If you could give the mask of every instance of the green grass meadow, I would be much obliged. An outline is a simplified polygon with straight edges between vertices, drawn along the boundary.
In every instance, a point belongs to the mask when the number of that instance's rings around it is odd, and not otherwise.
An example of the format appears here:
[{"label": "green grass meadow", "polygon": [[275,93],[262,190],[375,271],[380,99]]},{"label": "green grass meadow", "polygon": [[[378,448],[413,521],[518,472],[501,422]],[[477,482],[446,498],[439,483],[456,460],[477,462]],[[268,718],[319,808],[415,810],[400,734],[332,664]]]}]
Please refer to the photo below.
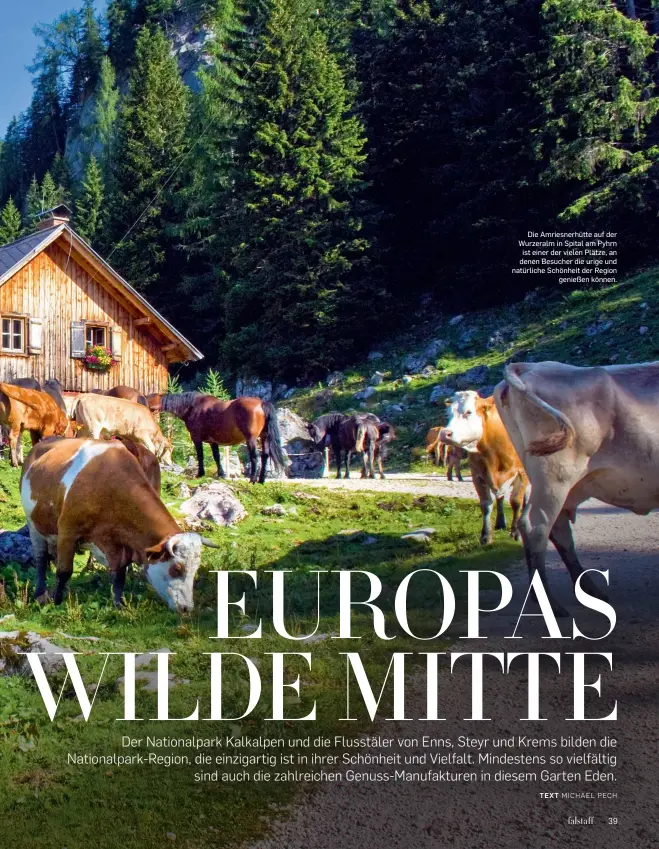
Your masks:
[{"label": "green grass meadow", "polygon": [[[125,610],[113,609],[106,570],[83,571],[87,558],[80,557],[65,604],[40,608],[31,601],[34,572],[4,566],[0,606],[1,630],[36,631],[81,653],[77,660],[85,683],[95,685],[103,663],[97,653],[170,649],[170,672],[184,682],[170,689],[170,717],[188,716],[199,698],[201,718],[209,715],[209,661],[204,652],[237,652],[252,658],[262,674],[263,692],[256,710],[241,722],[155,722],[156,694],[137,689],[137,716],[148,718],[141,722],[117,722],[123,714],[122,658],[109,659],[88,724],[83,720],[70,684],[64,692],[55,721],[50,723],[31,676],[0,676],[0,823],[11,823],[10,849],[117,849],[153,849],[174,843],[187,849],[233,846],[262,833],[272,812],[293,799],[297,788],[286,784],[194,782],[194,767],[157,765],[121,767],[67,765],[67,753],[122,754],[121,736],[209,736],[226,733],[285,737],[355,732],[369,727],[366,721],[343,723],[345,667],[340,651],[360,651],[376,693],[393,651],[441,650],[447,641],[416,642],[396,628],[392,608],[396,586],[412,569],[435,568],[452,580],[461,595],[460,569],[494,569],[520,557],[520,548],[501,531],[487,551],[479,546],[480,513],[476,502],[422,496],[306,490],[311,499],[293,486],[274,483],[259,487],[240,482],[230,484],[249,512],[236,528],[203,530],[222,547],[218,550],[205,549],[196,589],[196,611],[185,620],[168,611],[136,573],[128,579]],[[382,603],[394,641],[377,640],[367,617],[355,615],[356,640],[329,639],[306,645],[278,636],[268,624],[272,604],[268,569],[289,569],[286,580],[287,629],[299,636],[313,632],[316,618],[316,579],[311,570],[327,570],[321,577],[320,633],[338,631],[338,569],[364,569],[379,575],[383,583]],[[247,591],[247,617],[233,617],[233,632],[243,638],[217,641],[215,570],[254,569],[259,575],[259,589]],[[286,699],[287,716],[304,716],[317,701],[317,722],[270,722],[270,652],[312,652],[311,670],[298,658],[286,658],[286,676],[301,675],[302,699],[292,694]],[[436,581],[422,574],[411,584],[409,596],[410,626],[420,635],[436,633],[443,602]],[[18,471],[0,463],[0,527],[19,528],[24,522],[18,498]],[[240,660],[228,661],[223,674],[224,706],[230,717],[243,713],[247,700],[246,672]],[[175,515],[180,477],[165,476],[163,498]],[[402,533],[430,525],[437,530],[429,544],[400,539]],[[263,639],[243,639],[257,618],[264,620]],[[282,503],[290,512],[284,517],[262,514],[263,506]],[[51,677],[54,693],[62,685],[63,673]],[[77,636],[98,637],[98,642],[70,639]],[[236,597],[246,588],[236,582]]]},{"label": "green grass meadow", "polygon": [[[67,765],[67,753],[122,754],[121,737],[234,735],[292,737],[358,732],[370,726],[364,717],[353,723],[338,722],[345,711],[345,661],[340,652],[359,650],[376,693],[393,651],[443,650],[455,627],[441,640],[417,642],[401,632],[392,613],[396,587],[410,571],[427,568],[441,572],[455,585],[459,611],[465,581],[459,570],[501,568],[520,559],[521,547],[501,531],[485,550],[479,545],[480,511],[476,501],[375,492],[328,490],[272,482],[256,487],[241,481],[229,483],[248,511],[248,517],[233,528],[204,527],[204,532],[221,546],[218,550],[205,549],[196,589],[196,610],[188,619],[170,613],[136,573],[128,578],[125,610],[113,609],[107,572],[85,570],[85,559],[80,557],[65,604],[40,608],[31,601],[34,573],[5,564],[0,575],[0,630],[34,631],[81,653],[78,660],[85,683],[94,685],[103,667],[99,652],[171,650],[170,671],[180,682],[169,691],[170,717],[188,716],[198,698],[201,718],[209,714],[209,651],[236,652],[252,658],[261,673],[263,688],[258,706],[244,721],[155,723],[156,694],[137,690],[137,723],[117,722],[123,714],[122,659],[109,659],[87,724],[69,685],[64,692],[55,722],[50,723],[31,676],[0,676],[0,849],[158,849],[172,844],[190,849],[237,846],[261,834],[295,796],[298,788],[284,783],[235,782],[194,782],[195,767],[104,767]],[[429,471],[421,456],[425,429],[442,421],[442,408],[428,403],[432,385],[453,382],[473,365],[488,365],[488,384],[497,382],[507,359],[554,359],[581,364],[650,360],[659,354],[659,338],[654,337],[659,304],[656,272],[646,272],[606,290],[551,294],[501,311],[469,314],[461,325],[429,319],[381,347],[383,358],[348,370],[329,398],[322,386],[298,391],[287,404],[309,419],[329,409],[362,409],[352,397],[377,367],[386,378],[364,407],[378,413],[403,399],[406,408],[393,421],[399,433],[388,468],[397,471]],[[381,602],[393,640],[385,642],[374,637],[369,617],[354,615],[356,640],[326,639],[310,644],[283,639],[268,624],[272,603],[268,570],[286,570],[286,624],[291,634],[304,635],[314,630],[316,613],[316,571],[321,570],[320,633],[338,632],[338,570],[369,570],[383,581]],[[287,717],[304,716],[316,700],[316,723],[270,722],[270,652],[312,652],[312,669],[293,656],[286,660],[287,681],[300,674],[302,697],[287,696]],[[258,572],[258,588],[235,584],[236,597],[246,590],[247,615],[232,615],[233,639],[216,641],[216,570],[248,570]],[[411,583],[408,601],[410,627],[420,636],[436,633],[443,600],[436,581],[425,572]],[[18,496],[19,471],[0,461],[0,528],[16,529],[25,523]],[[441,336],[448,343],[432,374],[402,383],[401,358]],[[247,702],[246,674],[240,660],[228,660],[223,675],[223,703],[230,716],[239,716]],[[171,425],[176,461],[184,465],[192,451],[180,422]],[[176,516],[182,478],[165,474],[162,498]],[[437,531],[426,544],[402,539],[403,533],[429,526]],[[514,328],[506,345],[488,348],[489,334],[499,328]],[[259,618],[265,623],[261,640],[244,639]],[[283,517],[261,512],[276,502],[286,506]],[[64,675],[57,674],[52,687],[60,687]],[[97,642],[72,639],[81,636],[98,638]],[[472,338],[460,341],[467,325]],[[207,471],[215,471],[209,455]]]}]

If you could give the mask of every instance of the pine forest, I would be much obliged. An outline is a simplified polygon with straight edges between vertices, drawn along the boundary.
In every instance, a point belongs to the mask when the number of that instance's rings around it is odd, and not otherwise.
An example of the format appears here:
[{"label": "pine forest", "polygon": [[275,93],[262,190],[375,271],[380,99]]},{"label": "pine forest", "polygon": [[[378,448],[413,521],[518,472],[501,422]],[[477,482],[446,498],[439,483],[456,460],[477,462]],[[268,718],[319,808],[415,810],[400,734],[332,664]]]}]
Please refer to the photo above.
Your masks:
[{"label": "pine forest", "polygon": [[32,66],[32,100],[10,123],[0,149],[0,244],[33,230],[35,215],[64,202],[73,210],[73,227],[206,354],[206,363],[227,379],[247,375],[289,382],[313,380],[354,360],[382,333],[399,328],[427,297],[446,310],[462,311],[505,304],[523,296],[535,281],[510,273],[518,258],[518,240],[531,231],[616,230],[622,270],[659,262],[659,6],[649,0],[283,0],[111,0],[101,16],[91,0],[38,27],[39,47]]}]

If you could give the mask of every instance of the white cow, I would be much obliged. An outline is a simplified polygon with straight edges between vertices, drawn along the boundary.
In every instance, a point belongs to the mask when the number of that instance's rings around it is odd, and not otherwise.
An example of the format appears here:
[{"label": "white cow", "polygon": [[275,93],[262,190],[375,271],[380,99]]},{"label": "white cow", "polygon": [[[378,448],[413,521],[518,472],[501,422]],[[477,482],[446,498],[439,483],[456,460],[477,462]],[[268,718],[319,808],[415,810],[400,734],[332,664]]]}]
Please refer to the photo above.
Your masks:
[{"label": "white cow", "polygon": [[[513,443],[526,469],[531,485],[530,500],[520,523],[530,574],[537,569],[546,587],[545,563],[547,542],[551,539],[575,583],[583,570],[576,553],[570,523],[575,521],[577,507],[588,498],[594,497],[608,504],[644,515],[659,506],[659,363],[582,368],[555,362],[511,364],[504,370],[504,380],[495,388],[495,402]],[[580,581],[586,591],[601,598],[607,597],[586,576]],[[554,600],[555,611],[565,613]]]},{"label": "white cow", "polygon": [[148,409],[141,405],[127,400],[90,393],[79,396],[72,412],[80,430],[78,435],[100,439],[102,435],[126,437],[142,444],[165,464],[172,464],[171,445],[164,435]]}]

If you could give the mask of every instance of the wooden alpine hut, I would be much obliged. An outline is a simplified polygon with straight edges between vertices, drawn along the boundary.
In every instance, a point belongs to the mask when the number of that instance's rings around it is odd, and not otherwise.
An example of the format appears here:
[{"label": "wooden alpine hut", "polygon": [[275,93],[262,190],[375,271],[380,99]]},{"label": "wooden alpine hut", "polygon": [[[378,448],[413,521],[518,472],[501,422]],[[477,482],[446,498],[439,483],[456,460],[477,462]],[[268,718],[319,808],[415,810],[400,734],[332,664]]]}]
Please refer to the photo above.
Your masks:
[{"label": "wooden alpine hut", "polygon": [[[146,394],[163,391],[166,387],[170,364],[201,360],[204,356],[185,338],[71,228],[69,208],[61,205],[40,215],[37,231],[0,248],[0,382],[22,377],[33,377],[40,381],[57,378],[66,392],[84,392],[123,384],[131,386]],[[114,363],[105,369],[89,360],[90,348],[100,346],[109,350]]]}]

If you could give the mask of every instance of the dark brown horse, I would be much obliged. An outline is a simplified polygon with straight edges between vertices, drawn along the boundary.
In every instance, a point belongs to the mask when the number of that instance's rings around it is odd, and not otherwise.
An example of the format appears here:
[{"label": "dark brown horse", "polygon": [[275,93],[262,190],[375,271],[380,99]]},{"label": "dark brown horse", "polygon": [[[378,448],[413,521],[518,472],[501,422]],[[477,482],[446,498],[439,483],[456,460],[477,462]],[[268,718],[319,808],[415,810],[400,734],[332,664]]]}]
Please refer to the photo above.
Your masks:
[{"label": "dark brown horse", "polygon": [[362,453],[362,476],[366,478],[373,467],[373,457],[378,435],[377,425],[380,420],[372,414],[357,414],[349,416],[343,413],[333,412],[320,417],[308,426],[309,434],[318,448],[327,450],[331,446],[337,465],[337,478],[341,478],[342,458],[345,464],[345,478],[349,478],[352,453]]},{"label": "dark brown horse", "polygon": [[109,390],[104,390],[96,389],[92,390],[92,394],[106,395],[104,396],[114,397],[140,404],[143,406],[148,406],[147,398],[137,390],[127,385],[118,385]]},{"label": "dark brown horse", "polygon": [[[184,421],[196,450],[198,461],[198,477],[204,476],[203,443],[210,443],[219,478],[226,476],[220,460],[219,446],[229,446],[246,442],[250,461],[250,481],[264,483],[267,460],[271,459],[277,471],[288,466],[288,460],[282,447],[275,406],[269,402],[253,397],[240,397],[231,401],[221,400],[213,396],[197,392],[187,392],[179,394],[148,395],[148,406],[153,413],[168,412]],[[258,457],[257,439],[261,439],[261,471],[257,476]]]}]

